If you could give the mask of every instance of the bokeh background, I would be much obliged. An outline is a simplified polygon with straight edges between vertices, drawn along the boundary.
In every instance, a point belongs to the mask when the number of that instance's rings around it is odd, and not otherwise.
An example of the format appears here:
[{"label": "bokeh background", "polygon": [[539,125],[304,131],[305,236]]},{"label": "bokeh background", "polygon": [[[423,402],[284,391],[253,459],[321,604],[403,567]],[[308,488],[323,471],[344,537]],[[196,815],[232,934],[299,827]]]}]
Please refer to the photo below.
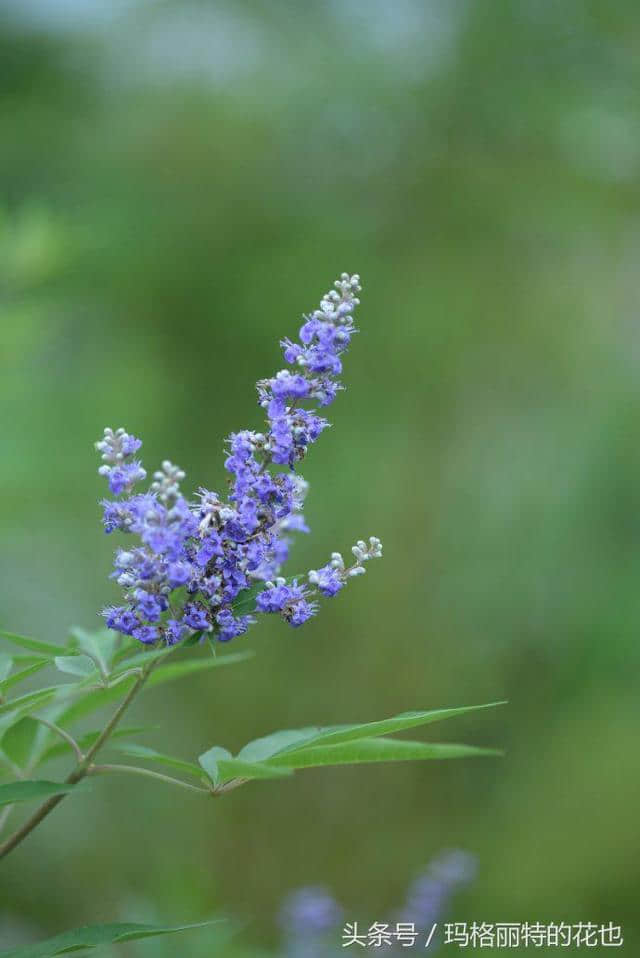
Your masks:
[{"label": "bokeh background", "polygon": [[[640,603],[640,339],[637,268],[640,245],[640,7],[631,0],[523,0],[330,0],[324,3],[5,0],[0,21],[0,344],[2,571],[0,615],[3,627],[60,641],[73,623],[91,628],[116,591],[108,576],[114,539],[103,536],[97,500],[104,494],[92,445],[106,423],[141,434],[148,469],[167,456],[184,467],[193,486],[224,484],[223,437],[233,429],[260,427],[253,383],[281,367],[279,345],[342,270],[362,273],[364,289],[357,337],[346,361],[347,391],[331,409],[333,424],[305,462],[311,535],[297,544],[291,569],[318,565],[330,551],[373,533],[384,541],[385,558],[300,632],[267,620],[238,643],[257,652],[251,662],[149,693],[137,716],[153,726],[146,743],[190,758],[214,743],[233,748],[277,728],[371,719],[409,709],[510,699],[508,708],[439,727],[430,738],[505,746],[506,759],[310,771],[284,783],[256,784],[213,804],[140,781],[104,781],[85,798],[66,802],[4,865],[0,873],[0,944],[31,940],[83,922],[124,919],[195,920],[219,911],[247,922],[223,954],[254,954],[277,947],[276,911],[287,892],[309,883],[328,886],[354,918],[380,919],[398,904],[410,879],[442,847],[464,848],[478,859],[478,876],[451,916],[460,921],[612,921],[623,924],[629,954],[639,943],[638,706]],[[195,934],[170,943],[130,947],[131,954],[211,955],[206,936]]]}]

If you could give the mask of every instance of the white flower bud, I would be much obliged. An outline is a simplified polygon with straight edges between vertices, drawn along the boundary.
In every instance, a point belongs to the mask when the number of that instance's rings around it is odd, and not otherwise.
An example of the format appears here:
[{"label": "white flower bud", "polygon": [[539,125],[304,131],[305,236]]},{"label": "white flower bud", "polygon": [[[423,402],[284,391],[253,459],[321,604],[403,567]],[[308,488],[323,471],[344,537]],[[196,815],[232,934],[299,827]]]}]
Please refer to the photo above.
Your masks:
[{"label": "white flower bud", "polygon": [[382,557],[382,544],[380,539],[372,536],[369,540],[370,544],[369,551],[369,555],[373,558]]}]

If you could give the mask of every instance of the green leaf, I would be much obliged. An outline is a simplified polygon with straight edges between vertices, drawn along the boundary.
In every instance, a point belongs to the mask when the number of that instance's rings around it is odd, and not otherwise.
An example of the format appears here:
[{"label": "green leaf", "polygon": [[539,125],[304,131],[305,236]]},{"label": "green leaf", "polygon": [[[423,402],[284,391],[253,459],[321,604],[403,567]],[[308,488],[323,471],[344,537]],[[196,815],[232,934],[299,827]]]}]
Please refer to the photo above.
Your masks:
[{"label": "green leaf", "polygon": [[[323,745],[336,744],[365,738],[390,734],[410,728],[426,725],[465,714],[499,706],[507,702],[496,702],[476,706],[448,708],[425,711],[415,711],[403,713],[391,718],[367,723],[321,728],[313,738],[307,739],[304,743],[305,747],[318,743]],[[298,747],[295,742],[286,749],[291,750]]]},{"label": "green leaf", "polygon": [[85,678],[98,673],[95,662],[88,656],[84,654],[67,656],[56,656],[54,660],[57,669],[62,672]]},{"label": "green leaf", "polygon": [[282,730],[253,741],[244,746],[238,754],[239,759],[250,761],[262,761],[289,748],[295,748],[317,737],[321,732],[326,731],[319,727],[311,727],[295,730]]},{"label": "green leaf", "polygon": [[501,751],[456,744],[429,743],[381,738],[366,738],[364,739],[332,745],[317,746],[281,753],[267,760],[265,764],[275,767],[283,767],[294,769],[322,766],[379,762],[435,759],[447,759],[486,756],[501,756]]},{"label": "green leaf", "polygon": [[59,794],[69,793],[80,786],[47,781],[31,780],[21,780],[0,785],[0,806],[40,799]]},{"label": "green leaf", "polygon": [[0,704],[0,738],[9,727],[13,725],[25,715],[35,711],[44,705],[57,701],[63,702],[77,694],[83,687],[83,683],[68,683],[35,691]]},{"label": "green leaf", "polygon": [[120,644],[118,649],[113,656],[113,662],[114,664],[118,663],[130,655],[140,650],[140,642],[134,638],[118,634]]},{"label": "green leaf", "polygon": [[13,659],[6,653],[0,651],[0,684],[3,683],[6,678],[10,673],[13,666]]},{"label": "green leaf", "polygon": [[409,728],[432,723],[505,703],[500,702],[487,705],[409,712],[375,722],[326,727],[313,727],[280,731],[248,743],[234,759],[225,749],[213,748],[198,759],[216,785],[233,778],[247,778],[266,777],[266,769],[295,769],[315,766],[388,761],[437,759],[500,755],[500,751],[455,744],[436,744],[384,738],[379,737]]},{"label": "green leaf", "polygon": [[0,636],[4,638],[13,644],[51,657],[61,654],[65,651],[64,647],[47,642],[26,637],[2,630],[0,630]]},{"label": "green leaf", "polygon": [[159,668],[151,673],[146,683],[149,688],[169,681],[173,681],[198,672],[243,661],[252,657],[254,653],[248,650],[243,652],[228,654],[173,663]]},{"label": "green leaf", "polygon": [[54,686],[34,691],[0,704],[0,716],[13,711],[21,710],[26,707],[33,709],[37,707],[59,694],[62,686]]},{"label": "green leaf", "polygon": [[[34,710],[34,706],[30,702],[22,707],[16,708],[0,716],[0,738],[5,734],[8,729],[21,720],[23,716],[27,715]],[[49,692],[45,697],[44,700],[37,703],[37,707],[43,704],[53,698],[54,693]]]},{"label": "green leaf", "polygon": [[202,631],[197,631],[192,635],[187,637],[181,644],[183,648],[188,648],[197,645],[203,637],[205,633]]},{"label": "green leaf", "polygon": [[249,743],[239,753],[238,758],[250,760],[264,760],[274,755],[320,744],[333,744],[389,734],[410,728],[430,724],[467,713],[494,707],[505,703],[499,702],[485,705],[410,712],[403,713],[391,718],[368,723],[323,727],[311,727],[294,730],[282,730]]},{"label": "green leaf", "polygon": [[5,732],[0,741],[0,745],[5,755],[16,765],[21,769],[26,767],[33,753],[37,738],[42,727],[37,721],[29,717],[25,716],[13,725]]},{"label": "green leaf", "polygon": [[138,744],[131,743],[119,746],[117,750],[121,753],[153,763],[172,768],[193,776],[199,780],[202,780],[202,770],[196,765],[187,761],[164,754],[159,753],[152,749]]},{"label": "green leaf", "polygon": [[112,662],[118,645],[119,636],[109,629],[100,629],[93,632],[89,632],[79,627],[73,627],[70,632],[77,644],[77,647],[99,663],[101,671],[108,674]]},{"label": "green leaf", "polygon": [[201,755],[198,760],[201,766],[216,786],[237,778],[250,779],[263,779],[280,777],[291,773],[289,769],[270,767],[264,763],[243,761],[233,757],[226,749],[216,746]]},{"label": "green leaf", "polygon": [[4,694],[9,689],[39,671],[50,663],[50,659],[42,657],[24,657],[24,659],[28,658],[32,659],[31,664],[27,665],[24,669],[19,670],[0,681],[0,693]]},{"label": "green leaf", "polygon": [[0,739],[7,730],[24,716],[36,711],[45,705],[49,705],[57,699],[65,700],[72,694],[76,693],[77,687],[70,683],[66,685],[58,686],[37,691],[6,702],[0,708],[0,733]]},{"label": "green leaf", "polygon": [[221,919],[191,924],[165,927],[138,923],[119,923],[85,926],[72,930],[39,943],[10,949],[0,953],[0,958],[53,958],[58,955],[80,950],[91,949],[102,945],[122,943],[139,939],[168,935],[188,930],[210,926]]}]

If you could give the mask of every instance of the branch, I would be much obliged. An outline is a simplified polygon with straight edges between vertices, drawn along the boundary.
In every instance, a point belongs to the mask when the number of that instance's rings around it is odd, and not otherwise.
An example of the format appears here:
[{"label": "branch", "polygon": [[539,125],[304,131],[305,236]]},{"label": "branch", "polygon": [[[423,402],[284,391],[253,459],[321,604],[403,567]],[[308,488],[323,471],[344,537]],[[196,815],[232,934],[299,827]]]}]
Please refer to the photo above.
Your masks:
[{"label": "branch", "polygon": [[[65,780],[65,784],[75,784],[82,780],[88,773],[93,759],[109,738],[132,702],[141,689],[150,673],[158,660],[156,659],[143,669],[142,673],[125,697],[101,734],[82,759]],[[55,807],[65,798],[67,794],[60,794],[47,799],[25,823],[19,828],[4,842],[0,846],[0,859],[7,855],[26,838]]]}]

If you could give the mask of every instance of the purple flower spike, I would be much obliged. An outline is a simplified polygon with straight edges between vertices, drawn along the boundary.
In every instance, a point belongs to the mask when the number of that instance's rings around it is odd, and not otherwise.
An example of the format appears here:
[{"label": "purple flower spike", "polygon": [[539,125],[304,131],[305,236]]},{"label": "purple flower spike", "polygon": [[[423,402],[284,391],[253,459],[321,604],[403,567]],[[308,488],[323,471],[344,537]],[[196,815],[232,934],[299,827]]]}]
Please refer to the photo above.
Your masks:
[{"label": "purple flower spike", "polygon": [[[138,537],[139,544],[116,554],[113,576],[123,591],[124,605],[104,610],[108,626],[145,644],[175,644],[195,632],[211,632],[222,642],[243,635],[254,621],[251,611],[278,614],[292,627],[298,627],[318,612],[314,596],[335,596],[351,577],[364,573],[364,562],[381,554],[379,540],[359,541],[353,550],[356,561],[347,568],[339,553],[334,553],[328,564],[308,574],[308,586],[280,577],[280,571],[289,554],[289,532],[308,531],[302,512],[307,485],[294,470],[330,423],[313,408],[330,406],[342,387],[336,378],[342,372],[342,357],[354,335],[353,314],[360,289],[359,277],[343,273],[312,314],[304,318],[298,343],[283,339],[284,359],[291,366],[258,383],[258,398],[267,418],[265,432],[244,430],[230,434],[224,467],[231,476],[227,499],[202,488],[195,502],[186,499],[179,488],[186,475],[180,468],[165,459],[147,492],[132,494],[133,487],[147,475],[135,457],[142,443],[123,429],[107,429],[96,446],[103,459],[99,471],[107,480],[112,494],[123,498],[103,503],[105,532],[121,531]],[[266,585],[253,599],[256,582]]]}]

